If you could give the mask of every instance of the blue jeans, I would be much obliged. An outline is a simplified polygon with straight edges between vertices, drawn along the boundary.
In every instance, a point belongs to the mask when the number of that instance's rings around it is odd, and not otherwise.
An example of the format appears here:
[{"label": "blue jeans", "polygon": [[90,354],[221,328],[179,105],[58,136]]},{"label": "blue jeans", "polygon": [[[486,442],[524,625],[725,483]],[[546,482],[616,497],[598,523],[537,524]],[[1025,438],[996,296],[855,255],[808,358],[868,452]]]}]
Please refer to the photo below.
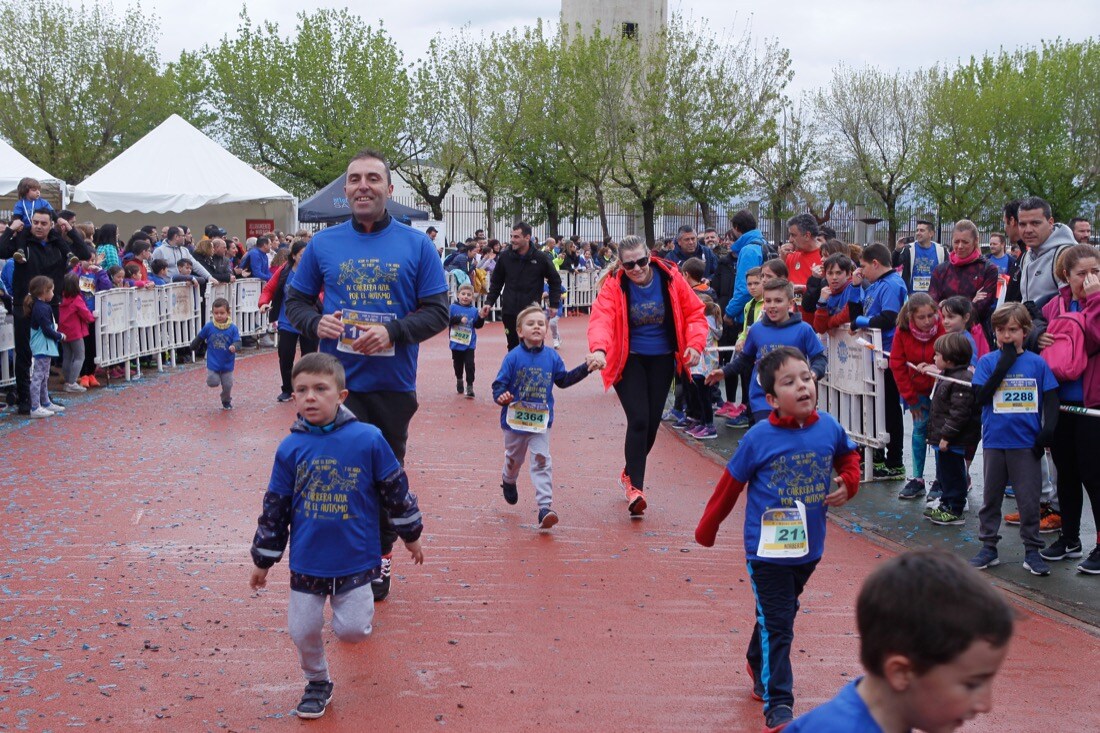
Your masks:
[{"label": "blue jeans", "polygon": [[961,515],[965,505],[968,482],[968,478],[965,457],[965,450],[961,447],[949,445],[948,451],[943,451],[935,447],[936,471],[936,478],[940,483],[942,494],[940,502],[941,508],[955,515]]},{"label": "blue jeans", "polygon": [[912,452],[912,478],[923,479],[928,449],[926,440],[927,432],[927,425],[930,418],[931,401],[928,397],[920,396],[916,409],[924,416],[918,419],[918,413],[911,408],[910,412],[913,421],[912,440],[911,444]]}]

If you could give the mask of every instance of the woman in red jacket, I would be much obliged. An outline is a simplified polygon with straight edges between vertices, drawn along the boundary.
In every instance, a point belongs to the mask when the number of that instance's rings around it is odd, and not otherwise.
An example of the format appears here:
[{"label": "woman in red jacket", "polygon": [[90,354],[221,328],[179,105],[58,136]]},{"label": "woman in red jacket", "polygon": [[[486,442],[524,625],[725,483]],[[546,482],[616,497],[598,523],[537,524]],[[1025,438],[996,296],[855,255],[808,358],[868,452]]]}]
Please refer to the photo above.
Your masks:
[{"label": "woman in red jacket", "polygon": [[628,235],[619,244],[619,259],[604,279],[591,312],[588,333],[590,358],[602,369],[605,389],[614,385],[627,418],[625,445],[625,467],[620,478],[620,486],[625,490],[631,516],[641,516],[647,505],[643,491],[647,457],[655,441],[664,405],[677,367],[685,374],[698,362],[706,344],[708,326],[701,301],[675,267],[659,259],[652,259],[644,240]]}]

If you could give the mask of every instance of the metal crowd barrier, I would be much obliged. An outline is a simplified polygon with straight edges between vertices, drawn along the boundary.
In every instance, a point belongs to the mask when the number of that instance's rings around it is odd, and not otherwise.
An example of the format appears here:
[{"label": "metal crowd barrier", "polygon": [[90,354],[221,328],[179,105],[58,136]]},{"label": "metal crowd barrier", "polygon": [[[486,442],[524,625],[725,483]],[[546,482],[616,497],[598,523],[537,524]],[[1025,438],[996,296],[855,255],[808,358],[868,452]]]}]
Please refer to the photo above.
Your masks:
[{"label": "metal crowd barrier", "polygon": [[14,318],[7,314],[0,322],[0,388],[15,385],[14,356],[15,345],[14,332]]},{"label": "metal crowd barrier", "polygon": [[860,331],[861,337],[852,333],[849,326],[844,326],[823,336],[827,341],[828,366],[825,378],[821,382],[822,391],[819,395],[819,405],[836,418],[856,443],[863,446],[865,455],[864,465],[865,479],[870,480],[873,467],[873,452],[886,446],[890,440],[885,421],[885,371],[889,369],[889,363],[883,352],[881,330]]}]

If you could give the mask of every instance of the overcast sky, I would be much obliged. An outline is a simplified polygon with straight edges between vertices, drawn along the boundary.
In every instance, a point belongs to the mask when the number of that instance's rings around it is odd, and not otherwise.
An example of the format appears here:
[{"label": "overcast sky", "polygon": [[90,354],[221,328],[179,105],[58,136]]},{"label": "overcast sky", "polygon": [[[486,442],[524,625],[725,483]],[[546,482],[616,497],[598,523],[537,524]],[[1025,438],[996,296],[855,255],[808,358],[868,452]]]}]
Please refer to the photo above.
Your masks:
[{"label": "overcast sky", "polygon": [[[1010,49],[1048,39],[1081,40],[1100,29],[1100,0],[924,0],[920,2],[889,0],[741,0],[669,0],[670,11],[708,20],[717,29],[751,22],[754,35],[777,38],[791,52],[795,74],[793,92],[826,84],[832,68],[839,62],[855,65],[873,64],[888,69],[913,69],[1004,48]],[[557,22],[561,0],[414,0],[410,2],[294,2],[290,0],[252,0],[247,7],[252,20],[267,19],[277,22],[285,34],[293,30],[297,11],[322,7],[347,7],[375,26],[380,19],[410,62],[423,53],[432,35],[450,33],[468,22],[475,31],[489,32],[529,24],[540,17]],[[231,0],[158,0],[144,3],[145,11],[155,10],[162,22],[161,60],[175,59],[183,48],[196,49],[236,30],[241,3]]]}]

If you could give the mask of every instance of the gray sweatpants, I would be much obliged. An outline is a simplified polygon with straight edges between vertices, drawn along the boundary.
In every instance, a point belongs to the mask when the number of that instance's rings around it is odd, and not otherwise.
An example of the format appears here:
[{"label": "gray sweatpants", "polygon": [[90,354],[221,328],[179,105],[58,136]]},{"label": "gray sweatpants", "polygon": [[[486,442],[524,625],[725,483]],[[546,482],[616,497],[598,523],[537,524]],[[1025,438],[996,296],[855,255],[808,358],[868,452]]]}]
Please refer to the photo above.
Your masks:
[{"label": "gray sweatpants", "polygon": [[351,643],[359,643],[371,635],[374,612],[374,599],[371,584],[367,583],[345,593],[327,596],[291,591],[288,610],[288,626],[290,635],[297,648],[301,666],[307,681],[328,681],[330,677],[324,650],[323,632],[325,603],[328,598],[333,611],[333,631],[339,640]]},{"label": "gray sweatpants", "polygon": [[62,342],[62,370],[64,385],[73,384],[78,382],[85,357],[85,344],[82,338]]},{"label": "gray sweatpants", "polygon": [[47,356],[34,356],[30,384],[30,406],[32,411],[51,404],[48,392],[48,380],[50,375],[51,357]]},{"label": "gray sweatpants", "polygon": [[528,451],[533,455],[529,470],[532,483],[535,488],[537,504],[541,507],[550,507],[552,500],[552,468],[550,452],[550,429],[542,433],[530,433],[504,429],[505,460],[502,473],[504,481],[515,484]]},{"label": "gray sweatpants", "polygon": [[223,403],[231,401],[231,392],[234,381],[232,372],[219,373],[212,371],[208,371],[207,376],[207,385],[212,388],[221,387],[221,399]]},{"label": "gray sweatpants", "polygon": [[1017,508],[1020,513],[1020,535],[1025,548],[1042,549],[1044,545],[1039,536],[1040,510],[1040,496],[1042,485],[1041,463],[1029,449],[995,449],[985,448],[983,452],[984,474],[984,493],[982,506],[979,512],[979,539],[985,546],[995,546],[1000,538],[999,531],[1002,518],[1002,506],[1005,486],[1010,482],[1015,490]]}]

